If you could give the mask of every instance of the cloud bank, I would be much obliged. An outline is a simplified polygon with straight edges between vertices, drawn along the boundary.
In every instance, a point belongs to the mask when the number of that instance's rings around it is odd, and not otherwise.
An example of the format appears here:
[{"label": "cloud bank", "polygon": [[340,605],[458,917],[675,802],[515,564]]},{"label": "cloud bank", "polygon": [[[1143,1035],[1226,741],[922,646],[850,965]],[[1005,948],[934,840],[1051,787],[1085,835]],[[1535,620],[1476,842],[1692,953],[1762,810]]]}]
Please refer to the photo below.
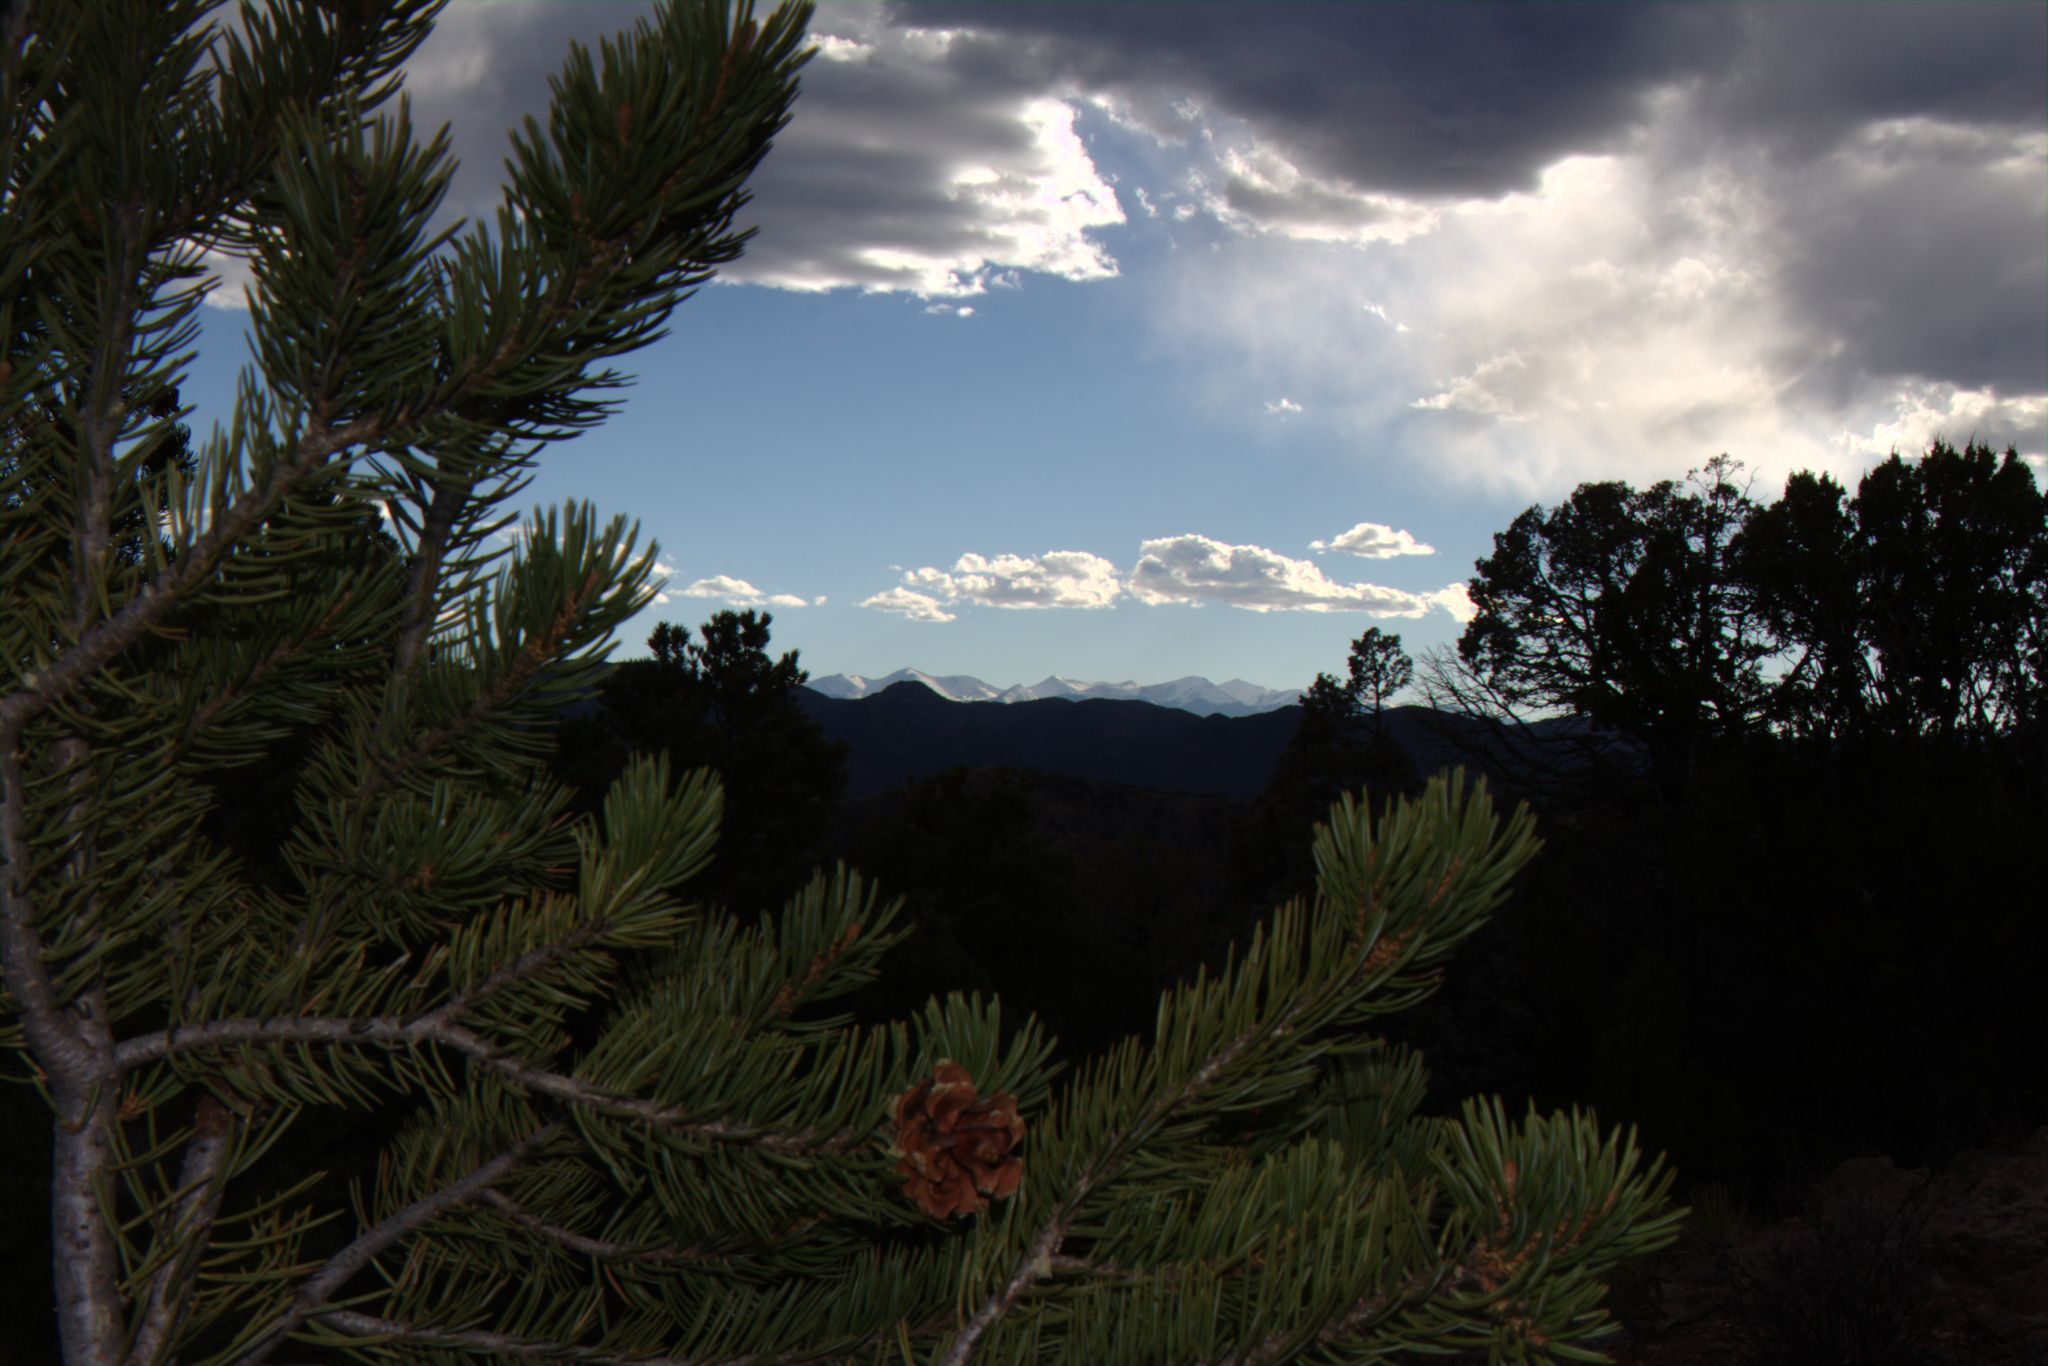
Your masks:
[{"label": "cloud bank", "polygon": [[[1363,459],[1519,496],[1552,497],[1584,478],[1676,475],[1725,450],[1767,477],[1809,467],[1851,478],[1874,457],[1946,434],[2048,454],[2048,6],[1949,0],[1881,5],[1543,6],[1475,0],[1459,5],[1262,5],[1254,22],[1232,6],[931,3],[821,8],[797,114],[754,179],[744,219],[762,230],[722,279],[790,290],[896,292],[966,317],[966,298],[1047,278],[1087,285],[1119,280],[1163,351],[1189,364],[1190,388],[1228,411],[1359,438]],[[477,214],[497,203],[506,130],[545,107],[547,82],[572,36],[590,44],[649,13],[648,5],[453,5],[406,70],[418,128],[450,122],[460,163],[447,211]],[[226,283],[211,302],[239,308],[239,266],[220,262]]]},{"label": "cloud bank", "polygon": [[[1309,612],[1356,611],[1379,617],[1417,618],[1439,607],[1460,621],[1469,619],[1469,605],[1461,585],[1429,593],[1332,581],[1316,565],[1255,545],[1237,545],[1191,533],[1143,541],[1135,568],[1124,576],[1111,561],[1088,552],[1064,551],[1035,556],[962,554],[949,571],[927,566],[903,572],[898,585],[859,601],[859,606],[922,622],[952,622],[960,605],[1015,609],[1112,607],[1126,598],[1143,606],[1224,604],[1256,612],[1296,611]],[[1433,553],[1407,533],[1363,522],[1331,543],[1369,558]]]}]

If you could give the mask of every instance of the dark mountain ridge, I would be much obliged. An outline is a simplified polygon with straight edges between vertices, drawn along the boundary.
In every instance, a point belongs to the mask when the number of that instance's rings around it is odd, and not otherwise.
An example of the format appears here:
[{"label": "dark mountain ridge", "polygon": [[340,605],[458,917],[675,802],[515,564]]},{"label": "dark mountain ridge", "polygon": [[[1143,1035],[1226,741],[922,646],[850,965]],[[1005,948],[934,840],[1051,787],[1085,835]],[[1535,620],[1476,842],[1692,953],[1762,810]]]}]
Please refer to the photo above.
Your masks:
[{"label": "dark mountain ridge", "polygon": [[[1299,705],[1243,717],[1203,716],[1138,700],[1103,699],[972,702],[949,701],[916,682],[904,682],[867,697],[838,700],[801,688],[794,695],[797,705],[831,739],[849,746],[846,797],[859,800],[956,767],[1024,769],[1175,793],[1252,799],[1264,790],[1300,722]],[[1511,751],[1482,723],[1410,705],[1388,709],[1382,719],[1388,735],[1424,775],[1459,763],[1503,778]],[[1583,724],[1559,720],[1533,728],[1539,745],[1582,738]]]}]

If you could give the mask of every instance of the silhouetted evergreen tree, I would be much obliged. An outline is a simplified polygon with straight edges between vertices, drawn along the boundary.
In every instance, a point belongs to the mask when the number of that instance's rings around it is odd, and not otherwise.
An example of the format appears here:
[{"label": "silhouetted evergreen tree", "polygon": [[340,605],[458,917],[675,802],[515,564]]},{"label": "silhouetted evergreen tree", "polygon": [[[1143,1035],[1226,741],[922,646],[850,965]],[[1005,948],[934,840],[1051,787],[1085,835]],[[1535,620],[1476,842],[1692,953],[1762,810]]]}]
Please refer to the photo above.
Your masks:
[{"label": "silhouetted evergreen tree", "polygon": [[567,720],[560,728],[553,763],[556,774],[577,793],[574,809],[593,812],[632,756],[664,754],[680,769],[706,767],[721,773],[727,796],[719,862],[694,884],[695,892],[747,913],[778,904],[803,883],[820,852],[828,823],[845,786],[845,746],[826,739],[796,702],[795,691],[808,679],[793,649],[774,659],[769,653],[771,613],[720,611],[700,628],[701,642],[671,623],[658,624],[647,641],[652,658],[620,662],[595,690],[601,711]]},{"label": "silhouetted evergreen tree", "polygon": [[1494,538],[1494,554],[1478,562],[1469,590],[1477,611],[1458,642],[1458,657],[1480,682],[1509,707],[1576,712],[1641,744],[1653,778],[1667,797],[1682,793],[1693,766],[1712,745],[1742,736],[1756,724],[1764,688],[1761,665],[1772,651],[1729,550],[1753,505],[1733,480],[1740,466],[1720,456],[1684,486],[1666,480],[1640,492],[1621,482],[1585,483],[1555,509],[1532,506]]},{"label": "silhouetted evergreen tree", "polygon": [[1412,761],[1387,732],[1381,705],[1413,679],[1413,662],[1401,647],[1401,636],[1370,627],[1350,645],[1345,681],[1322,671],[1299,699],[1298,725],[1267,784],[1253,804],[1232,848],[1233,882],[1245,904],[1260,905],[1301,893],[1314,882],[1306,847],[1290,835],[1345,792],[1364,788],[1376,802],[1419,790],[1422,780]]},{"label": "silhouetted evergreen tree", "polygon": [[2048,498],[2013,448],[1999,458],[1985,445],[1955,448],[1937,439],[1925,455],[1909,461],[1896,453],[1864,475],[1853,499],[1826,477],[1795,475],[1779,500],[1755,513],[1736,546],[1742,569],[1790,661],[1772,710],[1792,734],[1845,740],[1923,737],[1942,742],[1971,741],[2038,728],[2048,707]]}]

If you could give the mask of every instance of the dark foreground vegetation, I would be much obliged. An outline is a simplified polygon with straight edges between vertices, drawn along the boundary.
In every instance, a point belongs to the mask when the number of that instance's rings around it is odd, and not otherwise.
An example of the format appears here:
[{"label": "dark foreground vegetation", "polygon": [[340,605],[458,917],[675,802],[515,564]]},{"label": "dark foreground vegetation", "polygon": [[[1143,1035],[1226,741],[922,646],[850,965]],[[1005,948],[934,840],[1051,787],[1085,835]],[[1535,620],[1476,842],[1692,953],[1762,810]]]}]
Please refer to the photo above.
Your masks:
[{"label": "dark foreground vegetation", "polygon": [[[1430,1059],[1432,1107],[1478,1092],[1546,1104],[1573,1096],[1630,1117],[1708,1198],[1793,1215],[1787,1196],[1846,1160],[1939,1169],[1969,1149],[2009,1150],[2048,1120],[2048,1018],[2038,1009],[2048,946],[2038,867],[2048,813],[2043,741],[2048,534],[2039,487],[2016,458],[1938,444],[1922,458],[1882,463],[1854,495],[1803,475],[1776,502],[1752,503],[1720,461],[1691,486],[1586,486],[1558,510],[1533,509],[1504,534],[1472,584],[1480,611],[1458,648],[1422,661],[1423,707],[1385,705],[1413,673],[1397,638],[1370,630],[1353,649],[1349,680],[1324,675],[1287,719],[1294,732],[1255,799],[1198,790],[1200,782],[1114,783],[1098,767],[1120,703],[1040,705],[1047,763],[952,769],[832,806],[848,762],[876,772],[919,762],[919,736],[900,720],[936,710],[954,747],[982,721],[999,746],[1025,724],[1016,710],[907,695],[818,708],[794,694],[795,658],[782,657],[781,765],[753,764],[748,781],[783,791],[767,808],[833,812],[809,831],[814,856],[850,858],[908,896],[917,931],[861,1006],[890,1014],[946,982],[971,984],[1040,1014],[1076,1057],[1144,1028],[1157,989],[1217,964],[1259,910],[1314,884],[1302,830],[1343,790],[1412,794],[1433,765],[1458,758],[1537,806],[1545,847],[1487,934],[1467,947],[1441,992],[1388,1027]],[[704,708],[701,685],[657,662],[625,665],[580,734],[633,735],[642,705],[667,718]],[[806,710],[859,747],[845,756],[817,729],[799,745]],[[1793,1293],[1772,1281],[1745,1299]]]},{"label": "dark foreground vegetation", "polygon": [[883,722],[837,721],[838,711],[883,713],[885,697],[840,704],[823,719],[861,746],[849,754],[806,718],[794,653],[769,664],[765,618],[723,613],[687,651],[663,627],[653,660],[621,665],[602,687],[603,711],[566,723],[563,766],[593,798],[624,755],[663,736],[677,762],[733,765],[735,839],[786,855],[786,866],[845,856],[908,896],[917,930],[876,1002],[899,1006],[938,981],[971,982],[1040,1013],[1077,1055],[1143,1026],[1155,991],[1219,957],[1259,911],[1313,885],[1304,831],[1341,792],[1412,793],[1435,764],[1458,758],[1536,807],[1545,846],[1489,933],[1468,948],[1441,993],[1394,1026],[1427,1052],[1441,1100],[1479,1092],[1590,1100],[1633,1117],[1698,1180],[1775,1181],[1790,1167],[1879,1152],[1916,1164],[2048,1121],[2048,1025],[2037,1004],[2048,939],[2037,869],[2048,818],[2048,526],[2038,485],[2017,458],[1938,444],[1922,458],[1880,464],[1852,498],[1826,480],[1799,475],[1776,502],[1753,504],[1721,461],[1691,486],[1586,485],[1557,510],[1532,509],[1501,537],[1472,584],[1480,611],[1454,653],[1423,660],[1419,683],[1434,707],[1384,705],[1410,666],[1396,637],[1367,632],[1345,683],[1327,674],[1284,716],[1212,722],[1227,753],[1246,748],[1252,723],[1294,729],[1255,799],[1175,781],[1108,782],[1099,755],[1155,721],[1145,703],[1037,704],[1048,762],[950,770],[844,801],[846,767],[905,767],[923,743],[902,721],[936,711],[948,733],[1020,726],[1019,708],[944,702],[908,687]]},{"label": "dark foreground vegetation", "polygon": [[[570,51],[546,117],[517,133],[497,230],[427,231],[453,166],[386,104],[440,7],[429,0],[281,4],[224,36],[195,0],[0,9],[0,899],[7,1307],[0,1353],[79,1366],[348,1361],[1263,1363],[1456,1357],[1543,1363],[1618,1344],[1608,1293],[1680,1233],[1662,1150],[1733,1182],[1806,1154],[1878,1149],[1911,1161],[2040,1112],[2039,1025],[2019,1003],[2043,944],[2025,902],[2041,803],[2043,518],[2027,473],[1974,447],[1886,464],[1853,497],[1813,479],[1756,509],[1719,461],[1689,487],[1595,485],[1516,520],[1472,584],[1479,613],[1456,653],[1415,664],[1376,631],[1311,690],[1262,788],[1229,801],[1028,771],[942,771],[853,803],[847,774],[886,771],[821,734],[795,697],[804,674],[749,613],[655,632],[652,660],[602,670],[600,647],[653,600],[654,549],[581,503],[533,514],[509,549],[493,537],[544,449],[602,420],[623,357],[744,248],[745,183],[791,114],[810,11],[670,0],[599,54]],[[230,427],[193,449],[178,401],[210,246],[250,259],[255,360]],[[1419,686],[1449,746],[1495,785],[1431,774],[1385,702]],[[1758,1283],[1759,1321],[1798,1327],[1806,1301]]]}]

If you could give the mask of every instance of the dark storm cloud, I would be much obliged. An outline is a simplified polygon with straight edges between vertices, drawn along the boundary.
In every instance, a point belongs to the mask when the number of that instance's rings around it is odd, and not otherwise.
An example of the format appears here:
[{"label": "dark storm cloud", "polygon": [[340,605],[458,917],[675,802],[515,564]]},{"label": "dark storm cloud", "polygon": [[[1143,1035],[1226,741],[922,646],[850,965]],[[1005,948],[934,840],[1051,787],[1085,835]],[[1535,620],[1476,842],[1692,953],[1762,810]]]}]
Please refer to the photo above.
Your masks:
[{"label": "dark storm cloud", "polygon": [[1697,112],[1708,125],[1765,142],[1793,155],[1822,153],[1869,122],[1912,118],[2039,130],[2048,119],[2048,75],[2044,75],[2044,52],[2048,52],[2048,5],[2000,0],[1944,0],[1940,3],[1857,3],[1771,4],[1741,10],[1742,41],[1731,66],[1703,65],[1705,84]]},{"label": "dark storm cloud", "polygon": [[1827,195],[1802,194],[1789,176],[1777,225],[1782,249],[1779,279],[1792,307],[1821,335],[1851,339],[1851,348],[1812,377],[1846,390],[1861,376],[1907,376],[1975,388],[1989,386],[2006,395],[2041,393],[2048,384],[2048,204],[2041,196],[2041,176],[1998,175],[1924,161],[1877,175],[1871,183],[1840,183]]},{"label": "dark storm cloud", "polygon": [[2048,48],[2048,6],[1995,2],[1708,5],[1546,4],[1517,0],[1503,4],[1027,4],[919,3],[894,7],[897,23],[962,28],[977,36],[948,53],[962,73],[1008,80],[1025,71],[1128,97],[1160,132],[1172,132],[1171,108],[1154,97],[1161,87],[1179,88],[1250,124],[1307,169],[1365,189],[1416,197],[1490,197],[1531,187],[1542,168],[1569,155],[1620,151],[1646,118],[1649,96],[1666,87],[1698,91],[1697,113],[1731,137],[1821,150],[1870,120],[1916,117],[2038,128],[2048,110],[2041,53]]},{"label": "dark storm cloud", "polygon": [[[1209,248],[1277,263],[1289,242],[1378,243],[1376,284],[1416,327],[1402,345],[1431,353],[1398,401],[1445,423],[1556,419],[1576,429],[1598,394],[1561,407],[1567,351],[1730,377],[1717,401],[1730,411],[1786,402],[1814,421],[1865,431],[1923,384],[1997,393],[1992,413],[2048,392],[2048,12],[2042,3],[1571,4],[917,3],[822,6],[811,23],[822,51],[806,69],[794,120],[756,175],[743,221],[762,230],[724,279],[806,290],[848,286],[956,298],[1031,275],[1100,280],[1157,237],[1104,234],[1126,221],[1098,158],[1127,153],[1123,209],[1172,204],[1149,232],[1202,233]],[[591,46],[653,12],[652,4],[498,3],[450,5],[407,73],[417,127],[452,123],[460,165],[448,210],[485,214],[499,201],[508,129],[545,106],[571,38]],[[1284,352],[1297,317],[1279,335],[1248,324],[1242,345]],[[1091,103],[1160,140],[1108,137]],[[1729,420],[1711,405],[1658,419],[1708,428]],[[1647,323],[1669,344],[1646,352]]]},{"label": "dark storm cloud", "polygon": [[918,4],[895,7],[896,22],[965,29],[975,37],[955,44],[948,58],[967,73],[1003,80],[1028,70],[1129,99],[1135,113],[1163,134],[1175,132],[1171,106],[1155,100],[1160,88],[1178,89],[1248,122],[1306,168],[1368,190],[1428,198],[1490,197],[1532,187],[1541,168],[1568,155],[1616,150],[1630,136],[1652,91],[1717,60],[1742,40],[1736,28],[1705,7],[1511,4],[1119,4],[1093,5]]},{"label": "dark storm cloud", "polygon": [[1169,140],[1238,120],[1255,146],[1280,153],[1301,175],[1266,184],[1229,174],[1211,179],[1208,207],[1266,231],[1300,236],[1304,227],[1342,221],[1363,229],[1378,207],[1360,194],[1438,202],[1497,198],[1534,187],[1545,169],[1572,155],[1625,154],[1673,196],[1658,242],[1694,241],[1703,225],[1678,221],[1709,178],[1731,180],[1748,265],[1776,297],[1788,333],[1776,357],[1791,394],[1837,409],[1916,380],[2025,397],[2048,389],[2048,4],[1942,2],[1810,4],[1094,5],[923,3],[896,6],[896,23],[967,29],[946,57],[959,70],[1007,80],[1024,71],[1115,100],[1121,117]]}]

